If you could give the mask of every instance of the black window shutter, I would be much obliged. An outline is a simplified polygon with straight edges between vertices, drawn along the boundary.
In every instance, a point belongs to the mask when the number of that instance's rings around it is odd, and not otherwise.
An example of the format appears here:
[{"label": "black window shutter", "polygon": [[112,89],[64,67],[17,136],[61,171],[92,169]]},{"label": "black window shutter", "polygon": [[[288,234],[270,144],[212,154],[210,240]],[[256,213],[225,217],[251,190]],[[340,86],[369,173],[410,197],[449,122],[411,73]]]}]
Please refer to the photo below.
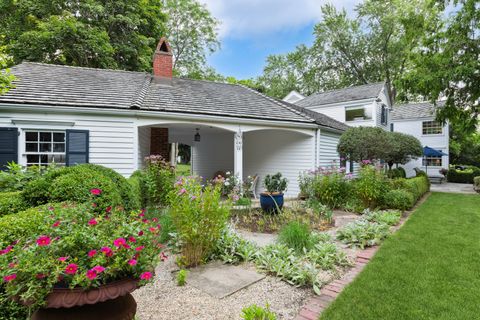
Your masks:
[{"label": "black window shutter", "polygon": [[0,128],[0,170],[6,170],[6,165],[10,162],[14,162],[18,163],[18,128]]},{"label": "black window shutter", "polygon": [[71,166],[79,164],[88,163],[89,161],[89,130],[66,130],[66,165]]}]

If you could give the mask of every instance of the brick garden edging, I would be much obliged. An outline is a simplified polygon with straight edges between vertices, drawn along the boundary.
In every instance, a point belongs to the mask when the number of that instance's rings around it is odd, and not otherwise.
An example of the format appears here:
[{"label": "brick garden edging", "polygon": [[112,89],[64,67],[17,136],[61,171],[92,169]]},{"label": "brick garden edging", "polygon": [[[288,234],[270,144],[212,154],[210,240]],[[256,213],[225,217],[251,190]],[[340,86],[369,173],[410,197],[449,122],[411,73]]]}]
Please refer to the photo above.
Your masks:
[{"label": "brick garden edging", "polygon": [[[336,298],[346,286],[352,282],[358,274],[362,271],[365,266],[373,257],[379,248],[379,245],[377,245],[363,250],[357,253],[354,266],[339,279],[333,281],[326,285],[321,289],[320,294],[309,299],[300,310],[299,314],[293,320],[317,320],[321,314]],[[413,208],[408,211],[404,212],[403,216],[398,224],[393,227],[393,233],[400,229],[413,212],[427,199],[431,192],[427,192],[415,205]]]},{"label": "brick garden edging", "polygon": [[333,281],[321,289],[321,294],[310,298],[301,309],[295,320],[317,320],[320,315],[339,294],[343,289],[346,286],[362,271],[365,266],[371,259],[379,248],[379,246],[374,246],[361,251],[357,255],[354,267],[352,268],[339,279]]}]

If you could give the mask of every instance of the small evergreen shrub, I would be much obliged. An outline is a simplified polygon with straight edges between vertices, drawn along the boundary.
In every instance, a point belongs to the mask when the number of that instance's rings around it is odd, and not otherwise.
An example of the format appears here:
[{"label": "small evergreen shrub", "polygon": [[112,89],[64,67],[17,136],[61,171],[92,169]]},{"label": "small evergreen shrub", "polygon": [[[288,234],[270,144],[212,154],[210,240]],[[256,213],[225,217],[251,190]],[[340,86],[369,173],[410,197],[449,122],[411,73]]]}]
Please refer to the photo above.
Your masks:
[{"label": "small evergreen shrub", "polygon": [[407,179],[405,181],[405,189],[413,194],[416,203],[425,193],[429,192],[430,188],[430,184],[429,180],[427,176],[416,176],[418,177]]},{"label": "small evergreen shrub", "polygon": [[413,207],[416,201],[414,195],[410,192],[406,190],[402,189],[394,189],[386,192],[383,198],[383,203],[382,207],[392,209],[396,209],[404,211]]},{"label": "small evergreen shrub", "polygon": [[276,320],[277,318],[275,314],[271,311],[270,310],[268,303],[265,308],[255,305],[257,304],[253,304],[249,306],[242,309],[242,314],[241,316],[243,320]]},{"label": "small evergreen shrub", "polygon": [[448,170],[447,177],[448,182],[461,183],[467,183],[472,184],[473,182],[475,177],[480,176],[480,168],[473,166],[463,166],[465,170],[457,169],[456,169],[452,167]]},{"label": "small evergreen shrub", "polygon": [[22,197],[21,192],[17,191],[18,192],[8,192],[0,193],[0,217],[6,215],[18,212],[27,209],[28,205],[24,202]]},{"label": "small evergreen shrub", "polygon": [[310,236],[310,229],[308,225],[297,221],[292,221],[286,225],[281,229],[279,233],[278,238],[279,243],[283,244],[292,249],[296,252],[299,253],[303,252],[304,249],[310,249],[311,245]]}]

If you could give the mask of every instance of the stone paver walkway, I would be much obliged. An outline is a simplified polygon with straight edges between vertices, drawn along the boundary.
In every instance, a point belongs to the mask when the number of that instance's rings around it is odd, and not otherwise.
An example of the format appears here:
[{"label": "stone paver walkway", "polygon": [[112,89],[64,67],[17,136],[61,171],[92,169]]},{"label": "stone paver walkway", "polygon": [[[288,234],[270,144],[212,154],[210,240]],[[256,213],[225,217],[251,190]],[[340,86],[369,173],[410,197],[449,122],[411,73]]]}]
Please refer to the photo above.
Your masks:
[{"label": "stone paver walkway", "polygon": [[244,230],[236,230],[237,233],[243,238],[253,243],[254,243],[260,247],[264,247],[268,245],[273,244],[275,243],[278,237],[276,234],[260,233],[256,232],[252,232]]},{"label": "stone paver walkway", "polygon": [[448,183],[436,184],[432,184],[431,187],[431,191],[434,192],[459,193],[466,194],[472,194],[476,193],[473,188],[473,184],[466,184],[456,183],[446,182]]}]

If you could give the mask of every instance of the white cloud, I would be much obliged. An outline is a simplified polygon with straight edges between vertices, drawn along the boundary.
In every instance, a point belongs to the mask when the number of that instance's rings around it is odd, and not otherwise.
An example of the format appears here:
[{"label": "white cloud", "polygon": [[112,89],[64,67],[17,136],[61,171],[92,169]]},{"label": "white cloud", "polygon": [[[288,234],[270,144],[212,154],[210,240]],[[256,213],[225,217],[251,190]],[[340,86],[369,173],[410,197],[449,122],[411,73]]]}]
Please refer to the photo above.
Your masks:
[{"label": "white cloud", "polygon": [[[234,37],[245,38],[258,35],[265,35],[277,31],[292,28],[297,28],[302,27],[310,23],[319,21],[321,17],[321,5],[332,1],[324,0],[199,0],[203,3],[205,3],[214,16],[221,21],[220,32],[221,37],[229,36]],[[338,0],[332,2],[339,8],[345,7],[350,13],[360,0]]]}]

